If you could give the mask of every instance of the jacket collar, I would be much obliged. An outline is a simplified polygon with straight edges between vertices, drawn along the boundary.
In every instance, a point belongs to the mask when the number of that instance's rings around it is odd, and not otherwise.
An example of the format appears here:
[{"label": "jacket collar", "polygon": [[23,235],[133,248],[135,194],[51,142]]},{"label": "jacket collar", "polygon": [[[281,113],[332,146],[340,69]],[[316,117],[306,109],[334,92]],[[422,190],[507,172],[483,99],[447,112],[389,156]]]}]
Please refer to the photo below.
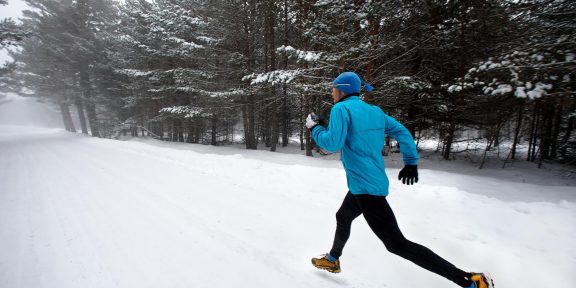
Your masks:
[{"label": "jacket collar", "polygon": [[348,94],[336,102],[337,103],[341,102],[353,96],[360,96],[360,94],[358,93],[350,93],[352,94]]}]

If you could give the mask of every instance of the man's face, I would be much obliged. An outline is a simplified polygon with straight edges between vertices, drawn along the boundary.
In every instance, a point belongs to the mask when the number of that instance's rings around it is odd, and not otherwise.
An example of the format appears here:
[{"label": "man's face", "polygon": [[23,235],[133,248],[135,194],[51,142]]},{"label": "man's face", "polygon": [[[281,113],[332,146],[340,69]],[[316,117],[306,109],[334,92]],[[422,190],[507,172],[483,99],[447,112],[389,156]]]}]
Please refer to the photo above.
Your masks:
[{"label": "man's face", "polygon": [[336,103],[344,96],[344,92],[343,92],[339,90],[334,87],[332,87],[332,95],[334,103]]}]

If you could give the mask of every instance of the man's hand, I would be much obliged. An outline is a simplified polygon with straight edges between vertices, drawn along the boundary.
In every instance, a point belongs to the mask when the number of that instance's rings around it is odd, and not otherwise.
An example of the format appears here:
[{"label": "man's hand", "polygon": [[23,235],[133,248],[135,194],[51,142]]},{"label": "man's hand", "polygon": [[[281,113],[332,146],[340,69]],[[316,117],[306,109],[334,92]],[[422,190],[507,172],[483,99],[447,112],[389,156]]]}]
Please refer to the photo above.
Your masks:
[{"label": "man's hand", "polygon": [[311,114],[310,113],[306,119],[306,126],[308,129],[312,129],[313,128],[317,125],[320,125],[320,119],[316,114],[312,113]]},{"label": "man's hand", "polygon": [[405,165],[405,167],[400,171],[398,176],[398,180],[402,180],[402,183],[408,185],[413,185],[413,184],[418,182],[418,176],[417,165]]}]

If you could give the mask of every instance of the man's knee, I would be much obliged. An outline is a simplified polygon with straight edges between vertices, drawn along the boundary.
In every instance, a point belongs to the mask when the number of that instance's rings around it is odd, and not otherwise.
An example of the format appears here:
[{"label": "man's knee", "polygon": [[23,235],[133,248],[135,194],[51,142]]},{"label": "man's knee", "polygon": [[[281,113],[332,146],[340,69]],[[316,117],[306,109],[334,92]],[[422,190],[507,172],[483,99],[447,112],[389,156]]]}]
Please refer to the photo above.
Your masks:
[{"label": "man's knee", "polygon": [[402,255],[405,253],[408,246],[407,244],[410,243],[405,239],[394,239],[392,240],[384,241],[384,244],[387,250],[391,253],[398,255]]},{"label": "man's knee", "polygon": [[336,214],[336,219],[337,223],[342,224],[348,224],[352,222],[353,221],[353,217],[349,215],[351,214],[343,210],[338,210]]}]

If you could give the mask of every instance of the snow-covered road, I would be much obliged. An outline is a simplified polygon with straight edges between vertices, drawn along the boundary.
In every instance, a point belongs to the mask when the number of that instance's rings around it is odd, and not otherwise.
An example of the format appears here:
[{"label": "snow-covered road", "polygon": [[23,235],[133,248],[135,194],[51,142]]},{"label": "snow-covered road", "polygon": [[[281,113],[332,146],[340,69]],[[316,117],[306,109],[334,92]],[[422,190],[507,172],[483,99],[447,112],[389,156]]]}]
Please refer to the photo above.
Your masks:
[{"label": "snow-covered road", "polygon": [[[71,287],[291,287],[455,287],[449,282],[387,252],[360,217],[355,222],[350,240],[342,258],[343,273],[336,275],[314,270],[309,261],[310,257],[327,252],[331,243],[335,225],[334,215],[346,191],[344,172],[338,162],[313,159],[304,156],[179,144],[164,145],[97,139],[65,132],[59,129],[0,126],[0,287]],[[575,187],[531,185],[486,178],[476,182],[474,191],[463,191],[455,183],[473,179],[469,176],[422,169],[420,184],[408,188],[393,180],[389,200],[408,239],[425,245],[465,270],[488,271],[493,274],[497,287],[572,287],[576,280],[576,200],[572,199],[535,202],[505,201],[482,195],[482,189],[500,189],[569,195]],[[396,175],[397,171],[390,168],[389,175]]]}]

